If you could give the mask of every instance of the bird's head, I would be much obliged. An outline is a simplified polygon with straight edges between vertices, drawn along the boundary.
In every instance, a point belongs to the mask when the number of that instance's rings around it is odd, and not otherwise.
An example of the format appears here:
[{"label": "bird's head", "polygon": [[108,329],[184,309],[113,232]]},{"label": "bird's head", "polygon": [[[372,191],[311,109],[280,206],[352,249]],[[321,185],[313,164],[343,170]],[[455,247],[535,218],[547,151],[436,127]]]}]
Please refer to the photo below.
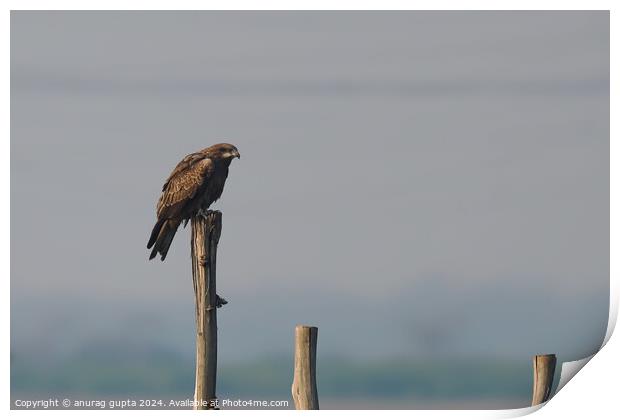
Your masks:
[{"label": "bird's head", "polygon": [[210,156],[218,160],[226,160],[229,162],[236,158],[240,158],[240,154],[238,150],[234,145],[226,143],[220,143],[209,147],[207,150]]}]

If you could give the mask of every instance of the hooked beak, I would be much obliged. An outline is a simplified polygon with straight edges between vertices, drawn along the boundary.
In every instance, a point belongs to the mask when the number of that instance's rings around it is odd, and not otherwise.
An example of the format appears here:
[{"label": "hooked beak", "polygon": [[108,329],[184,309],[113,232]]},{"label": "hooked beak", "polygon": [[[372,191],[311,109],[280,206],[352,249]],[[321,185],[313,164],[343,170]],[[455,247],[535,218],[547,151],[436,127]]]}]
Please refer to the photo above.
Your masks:
[{"label": "hooked beak", "polygon": [[240,159],[240,153],[238,151],[234,151],[232,155],[235,157],[238,157],[236,158]]}]

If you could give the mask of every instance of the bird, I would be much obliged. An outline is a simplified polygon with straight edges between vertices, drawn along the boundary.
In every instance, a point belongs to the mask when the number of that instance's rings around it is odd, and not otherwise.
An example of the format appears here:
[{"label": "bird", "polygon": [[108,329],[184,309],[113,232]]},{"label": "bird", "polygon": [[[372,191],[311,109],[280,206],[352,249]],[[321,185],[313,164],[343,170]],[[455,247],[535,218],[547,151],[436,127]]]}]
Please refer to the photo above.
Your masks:
[{"label": "bird", "polygon": [[162,188],[162,193],[157,203],[156,210],[157,222],[153,228],[147,244],[147,249],[152,249],[149,260],[154,259],[159,252],[162,261],[164,261],[172,241],[179,226],[183,221],[186,226],[188,220],[197,215],[204,214],[211,205],[221,197],[228,174],[230,164],[234,158],[240,158],[240,154],[236,146],[228,143],[218,143],[194,153],[187,155],[179,162],[165,182]]}]

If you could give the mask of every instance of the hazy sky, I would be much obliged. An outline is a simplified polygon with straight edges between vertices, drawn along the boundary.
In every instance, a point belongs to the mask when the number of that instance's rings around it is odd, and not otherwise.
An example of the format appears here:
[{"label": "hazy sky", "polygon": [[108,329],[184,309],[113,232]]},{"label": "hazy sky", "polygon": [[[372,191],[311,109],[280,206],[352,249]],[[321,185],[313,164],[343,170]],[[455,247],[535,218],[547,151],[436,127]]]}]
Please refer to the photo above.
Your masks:
[{"label": "hazy sky", "polygon": [[51,356],[76,350],[93,339],[126,337],[193,353],[193,299],[187,230],[178,232],[166,262],[148,261],[147,239],[155,219],[155,204],[166,176],[184,155],[223,140],[237,144],[243,159],[233,162],[223,197],[214,207],[223,211],[223,231],[218,256],[218,288],[231,303],[219,313],[221,361],[252,358],[267,353],[290,354],[295,323],[319,325],[321,354],[347,354],[353,358],[489,355],[521,358],[550,351],[569,361],[595,351],[603,337],[608,313],[609,257],[609,16],[608,12],[311,12],[13,12],[11,16],[11,281],[13,350],[45,346]]}]

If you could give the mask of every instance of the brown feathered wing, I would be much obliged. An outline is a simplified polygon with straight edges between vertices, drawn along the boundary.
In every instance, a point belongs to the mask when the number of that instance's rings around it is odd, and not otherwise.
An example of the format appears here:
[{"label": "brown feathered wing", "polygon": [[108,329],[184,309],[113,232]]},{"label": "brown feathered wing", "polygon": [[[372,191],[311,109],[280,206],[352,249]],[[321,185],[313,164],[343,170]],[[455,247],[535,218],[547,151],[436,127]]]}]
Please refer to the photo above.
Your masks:
[{"label": "brown feathered wing", "polygon": [[199,207],[200,193],[207,184],[214,169],[214,164],[205,153],[200,152],[187,155],[175,168],[163,186],[161,195],[157,205],[157,214],[158,220],[153,229],[146,248],[153,248],[149,259],[153,259],[159,251],[162,262],[166,256],[171,243],[180,224],[185,219],[190,218]]}]

